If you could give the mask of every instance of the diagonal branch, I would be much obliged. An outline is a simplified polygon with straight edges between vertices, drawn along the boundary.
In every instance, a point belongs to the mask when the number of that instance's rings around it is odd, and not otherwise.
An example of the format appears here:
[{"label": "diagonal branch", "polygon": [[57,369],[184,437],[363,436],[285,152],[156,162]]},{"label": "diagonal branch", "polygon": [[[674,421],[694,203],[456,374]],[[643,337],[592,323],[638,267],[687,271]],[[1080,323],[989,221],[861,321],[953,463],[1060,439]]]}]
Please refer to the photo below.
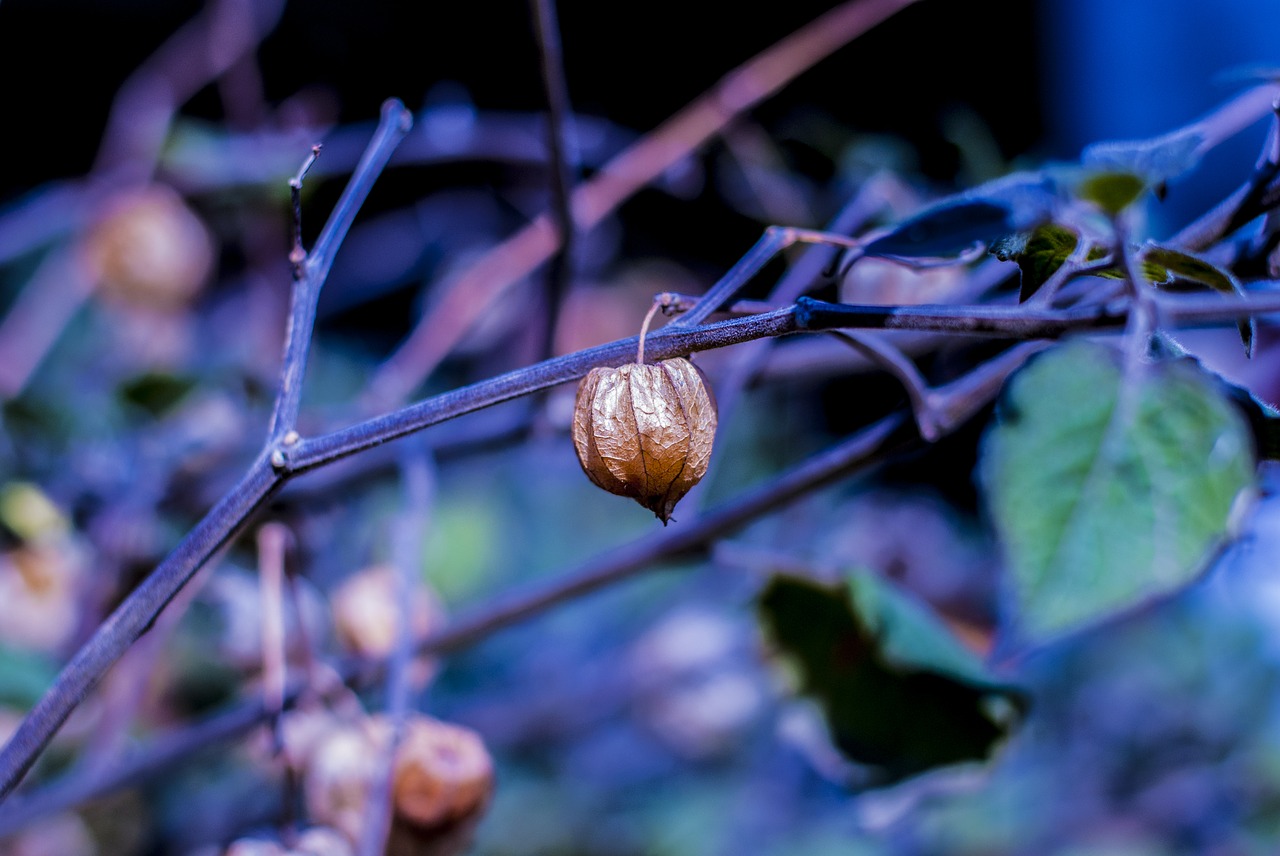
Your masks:
[{"label": "diagonal branch", "polygon": [[[770,97],[807,69],[916,0],[848,0],[727,74],[712,88],[652,132],[618,154],[572,194],[573,216],[581,233],[589,231],[634,194],[707,142],[738,116]],[[492,250],[445,288],[437,303],[374,377],[368,398],[375,405],[400,402],[410,395],[464,336],[492,302],[547,261],[559,247],[552,219],[544,213]]]},{"label": "diagonal branch", "polygon": [[[910,446],[913,442],[906,415],[895,412],[864,428],[841,443],[690,522],[613,548],[552,580],[500,598],[419,641],[416,653],[423,655],[455,651],[549,609],[627,579],[667,561],[704,553],[714,541],[823,487],[865,469],[887,453]],[[132,757],[87,776],[69,777],[0,809],[0,838],[31,822],[147,778],[212,745],[243,735],[272,715],[259,696],[247,702],[158,740]],[[1043,344],[1025,343],[1001,354],[961,378],[937,389],[940,431],[947,434],[972,417],[997,394],[1005,379]],[[389,662],[350,663],[344,670],[344,680],[358,686],[368,686],[385,677]],[[292,706],[303,690],[296,685],[284,703]]]}]

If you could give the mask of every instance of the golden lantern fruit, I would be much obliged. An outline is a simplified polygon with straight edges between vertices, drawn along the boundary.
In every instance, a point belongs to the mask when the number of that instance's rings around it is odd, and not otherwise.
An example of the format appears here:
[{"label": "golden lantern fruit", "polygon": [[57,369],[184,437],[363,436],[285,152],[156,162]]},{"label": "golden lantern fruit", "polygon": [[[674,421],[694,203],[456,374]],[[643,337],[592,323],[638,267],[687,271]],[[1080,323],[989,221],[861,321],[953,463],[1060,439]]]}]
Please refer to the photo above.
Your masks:
[{"label": "golden lantern fruit", "polygon": [[635,363],[613,368],[594,368],[578,387],[572,432],[575,448],[583,470],[594,483],[610,493],[633,498],[667,524],[675,505],[707,473],[717,422],[716,404],[701,372],[686,358],[673,358],[653,364]]}]

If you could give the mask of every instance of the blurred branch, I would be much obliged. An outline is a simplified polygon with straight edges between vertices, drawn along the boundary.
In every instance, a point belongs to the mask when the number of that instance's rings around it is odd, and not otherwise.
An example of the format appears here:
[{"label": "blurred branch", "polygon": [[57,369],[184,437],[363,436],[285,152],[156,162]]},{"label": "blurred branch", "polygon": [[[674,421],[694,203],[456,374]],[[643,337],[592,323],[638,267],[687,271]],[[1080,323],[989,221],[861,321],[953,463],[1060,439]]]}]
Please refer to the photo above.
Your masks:
[{"label": "blurred branch", "polygon": [[[68,228],[79,228],[97,209],[96,203],[107,190],[120,184],[150,181],[177,109],[208,83],[229,70],[273,29],[283,8],[283,1],[212,0],[206,9],[172,35],[125,80],[112,104],[94,168],[85,184],[60,187],[54,197],[33,196],[5,220],[5,233],[16,215],[30,220],[33,211],[66,217],[39,217],[39,223],[64,221]],[[30,377],[92,291],[94,285],[77,262],[75,248],[58,248],[43,262],[0,325],[0,397],[18,396]],[[25,225],[15,230],[24,236],[0,241],[5,252],[15,254],[57,233],[44,224],[34,230]]]},{"label": "blurred branch", "polygon": [[94,285],[72,248],[60,248],[52,251],[40,264],[0,323],[0,398],[9,399],[21,394],[32,376],[70,321],[93,293]]},{"label": "blurred branch", "polygon": [[[735,118],[765,100],[811,66],[915,0],[854,0],[841,4],[726,75],[713,88],[604,165],[598,173],[575,190],[572,201],[574,220],[582,233],[593,228],[631,196],[718,133]],[[493,301],[548,260],[559,246],[552,219],[545,213],[493,249],[453,281],[444,285],[437,303],[373,377],[368,396],[373,411],[409,396],[466,334]]]},{"label": "blurred branch", "polygon": [[286,552],[290,538],[290,531],[281,523],[267,523],[258,530],[257,538],[260,594],[262,605],[262,692],[265,708],[270,711],[273,719],[274,751],[278,754],[284,747],[280,720],[287,679],[284,598]]},{"label": "blurred branch", "polygon": [[385,103],[382,123],[366,154],[322,232],[303,278],[296,283],[278,396],[267,445],[238,484],[184,537],[171,554],[122,601],[62,670],[52,686],[28,714],[0,753],[0,800],[12,791],[69,715],[113,663],[144,633],[179,591],[222,545],[244,528],[253,513],[284,481],[272,464],[279,453],[269,447],[288,437],[297,414],[316,300],[333,255],[386,158],[389,147],[404,133],[408,112],[395,100]]},{"label": "blurred branch", "polygon": [[[29,714],[0,754],[0,796],[10,793],[61,724],[105,671],[149,625],[163,607],[218,547],[243,528],[251,514],[290,477],[456,416],[577,378],[596,365],[618,365],[631,359],[638,340],[634,337],[548,361],[443,394],[380,417],[335,432],[264,451],[235,489],[208,513],[158,569],[132,592],[63,670],[54,685]],[[647,339],[647,351],[657,360],[756,339],[802,331],[854,328],[927,330],[1015,338],[1056,338],[1074,331],[1122,327],[1130,315],[1126,304],[1053,310],[1013,306],[860,306],[826,303],[802,297],[795,306],[756,316],[686,329],[664,328]],[[1218,323],[1252,315],[1280,313],[1280,291],[1234,300],[1217,297],[1190,297],[1160,300],[1160,319],[1175,325]]]},{"label": "blurred branch", "polygon": [[177,109],[211,81],[230,70],[273,29],[284,7],[283,0],[250,3],[243,0],[213,0],[202,12],[174,33],[122,84],[110,113],[93,172],[109,173],[121,169],[129,182],[150,180]]},{"label": "blurred branch", "polygon": [[433,494],[432,464],[427,447],[419,441],[402,448],[401,464],[404,503],[395,523],[393,555],[397,586],[398,614],[394,648],[387,662],[386,677],[386,715],[391,727],[391,736],[384,750],[381,772],[376,776],[368,798],[358,851],[361,856],[378,856],[385,851],[387,838],[392,822],[395,760],[411,706],[410,699],[414,683],[412,678],[415,642],[413,623],[414,592],[418,589],[425,526],[430,517]]},{"label": "blurred branch", "polygon": [[[905,413],[898,412],[880,419],[834,447],[686,524],[678,524],[612,549],[546,583],[504,596],[418,641],[418,656],[452,652],[554,607],[629,578],[664,561],[705,553],[716,540],[819,489],[871,466],[889,452],[905,448],[913,442]],[[269,717],[269,710],[257,698],[161,739],[118,764],[91,776],[62,780],[0,808],[0,837],[38,819],[148,778],[196,752],[243,734]],[[1010,373],[1044,344],[1026,343],[1010,349],[952,383],[938,389],[941,432],[948,433],[972,417],[993,399]],[[356,662],[343,669],[344,679],[357,686],[367,686],[383,678],[391,666],[386,662]],[[305,688],[295,685],[285,702],[291,706]]]},{"label": "blurred branch", "polygon": [[570,193],[577,174],[577,160],[574,144],[569,135],[568,118],[571,112],[555,0],[530,0],[531,10],[539,53],[541,74],[548,101],[548,147],[551,157],[551,213],[559,234],[560,249],[553,255],[547,277],[547,314],[544,356],[553,356],[556,321],[564,293],[573,275],[575,232]]}]

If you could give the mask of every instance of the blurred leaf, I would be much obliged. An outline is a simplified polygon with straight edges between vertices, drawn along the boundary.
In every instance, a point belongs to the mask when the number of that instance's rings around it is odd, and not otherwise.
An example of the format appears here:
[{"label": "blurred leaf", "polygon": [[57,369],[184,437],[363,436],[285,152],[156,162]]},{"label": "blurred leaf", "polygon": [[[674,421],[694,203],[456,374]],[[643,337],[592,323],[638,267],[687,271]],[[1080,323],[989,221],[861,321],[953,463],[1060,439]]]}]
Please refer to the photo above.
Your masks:
[{"label": "blurred leaf", "polygon": [[1248,422],[1252,433],[1259,458],[1263,460],[1280,460],[1280,411],[1245,388],[1230,382],[1220,376],[1215,377],[1227,396],[1244,415]]},{"label": "blurred leaf", "polygon": [[37,485],[26,482],[11,482],[0,488],[0,523],[17,537],[25,541],[37,541],[48,537],[62,535],[69,531],[70,525],[66,517]]},{"label": "blurred leaf", "polygon": [[57,664],[46,656],[30,651],[0,645],[0,704],[24,711],[32,707],[52,684],[57,674]]},{"label": "blurred leaf", "polygon": [[120,386],[119,393],[124,401],[148,411],[152,416],[159,416],[168,411],[192,390],[197,384],[197,379],[158,372],[151,372],[130,379]]},{"label": "blurred leaf", "polygon": [[1195,167],[1201,158],[1201,148],[1206,140],[1200,131],[1192,129],[1185,129],[1145,140],[1096,143],[1087,147],[1082,154],[1082,165],[1101,172],[1118,173],[1129,173],[1152,185],[1163,183]]},{"label": "blurred leaf", "polygon": [[801,677],[799,691],[821,701],[835,743],[850,759],[883,768],[890,779],[899,779],[942,765],[986,758],[1008,727],[989,705],[995,697],[1016,701],[1011,690],[985,675],[979,663],[927,611],[884,582],[867,575],[853,576],[847,583],[827,586],[799,577],[775,575],[760,597],[761,618],[771,639],[797,667]]},{"label": "blurred leaf", "polygon": [[[1144,269],[1155,286],[1172,291],[1181,291],[1204,288],[1235,297],[1245,297],[1245,291],[1239,282],[1228,272],[1205,260],[1184,252],[1156,245],[1150,245],[1143,250]],[[1256,330],[1255,320],[1251,317],[1240,320],[1237,324],[1246,355],[1251,358]],[[1153,269],[1164,272],[1159,278],[1150,275]]]},{"label": "blurred leaf", "polygon": [[986,438],[981,475],[1014,581],[1018,623],[1029,638],[1040,639],[1078,626],[1149,597],[1174,591],[1192,580],[1223,533],[1234,497],[1252,482],[1254,467],[1252,446],[1243,420],[1208,377],[1189,360],[1148,365],[1127,379],[1114,349],[1094,344],[1073,343],[1048,351],[1015,376],[1000,407],[1000,420]]},{"label": "blurred leaf", "polygon": [[1055,203],[1053,185],[1043,173],[1026,173],[1008,177],[982,185],[968,192],[947,198],[914,215],[867,245],[863,253],[870,257],[911,259],[952,258],[961,256],[978,245],[988,245],[1007,234],[1032,228],[1047,219]]},{"label": "blurred leaf", "polygon": [[1083,180],[1077,190],[1079,197],[1095,203],[1111,216],[1118,214],[1138,199],[1141,194],[1147,187],[1147,183],[1139,176],[1131,172],[1121,171],[1106,171],[1092,174]]}]

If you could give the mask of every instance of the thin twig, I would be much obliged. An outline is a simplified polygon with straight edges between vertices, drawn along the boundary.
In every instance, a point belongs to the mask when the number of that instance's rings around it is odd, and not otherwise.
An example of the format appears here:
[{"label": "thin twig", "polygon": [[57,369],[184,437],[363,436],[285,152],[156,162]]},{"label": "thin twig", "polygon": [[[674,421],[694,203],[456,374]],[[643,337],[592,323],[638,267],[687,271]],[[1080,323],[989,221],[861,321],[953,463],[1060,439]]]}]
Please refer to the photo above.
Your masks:
[{"label": "thin twig", "polygon": [[307,255],[303,242],[301,193],[304,179],[320,155],[322,148],[322,144],[314,144],[309,155],[289,182],[293,219],[293,244],[289,256],[294,281],[301,280],[305,273],[305,263]]},{"label": "thin twig", "polygon": [[770,226],[756,243],[707,293],[694,307],[670,324],[674,328],[686,328],[698,325],[714,312],[733,299],[749,280],[762,270],[774,257],[787,248],[797,243],[823,244],[857,250],[863,246],[861,242],[839,234],[777,226]]},{"label": "thin twig", "polygon": [[[319,295],[337,250],[374,183],[389,159],[391,152],[411,127],[411,115],[397,99],[390,99],[383,104],[380,123],[367,149],[317,240],[315,246],[302,265],[302,274],[294,282],[281,373],[281,381],[268,433],[271,442],[280,442],[296,427]],[[315,157],[314,148],[308,162]]]},{"label": "thin twig", "polygon": [[[810,67],[916,0],[848,0],[790,35],[725,76],[717,84],[645,137],[615,156],[573,193],[572,207],[579,230],[584,233],[595,227],[628,198],[714,137],[736,117],[758,105]],[[557,234],[549,215],[543,214],[494,248],[444,288],[441,298],[388,361],[375,373],[367,399],[375,410],[402,401],[433,371],[500,294],[532,273],[557,250]]]},{"label": "thin twig", "polygon": [[551,198],[551,215],[559,232],[560,248],[551,259],[547,276],[546,319],[544,357],[553,356],[556,323],[565,292],[573,276],[576,225],[572,211],[571,188],[577,177],[577,150],[569,132],[570,104],[555,0],[530,0],[536,42],[539,50],[541,74],[548,104],[548,122],[547,139],[550,156]]},{"label": "thin twig", "polygon": [[931,443],[939,437],[939,431],[930,387],[913,362],[897,349],[880,340],[873,334],[858,333],[837,330],[830,333],[870,360],[898,380],[905,390],[917,425],[923,439]]},{"label": "thin twig", "polygon": [[85,267],[70,249],[56,249],[42,261],[0,323],[0,398],[14,398],[21,394],[35,372],[77,312],[86,304],[94,289],[94,284]]},{"label": "thin twig", "polygon": [[414,593],[420,587],[419,574],[425,525],[429,518],[433,492],[431,464],[426,446],[419,442],[408,445],[402,452],[401,461],[405,504],[396,521],[392,562],[396,575],[398,610],[395,644],[387,662],[386,687],[386,714],[391,734],[382,759],[381,772],[374,780],[365,809],[365,823],[361,833],[359,852],[362,856],[378,856],[384,852],[392,818],[392,800],[396,757],[410,709],[415,641],[413,622]]},{"label": "thin twig", "polygon": [[30,711],[0,752],[0,800],[12,791],[75,707],[81,702],[106,671],[150,625],[188,580],[220,547],[243,528],[253,512],[279,487],[281,480],[263,456],[253,463],[240,483],[198,523],[160,565],[130,593],[63,668],[52,686]]},{"label": "thin twig", "polygon": [[407,130],[408,112],[394,99],[383,105],[383,122],[320,236],[303,279],[296,283],[285,356],[268,445],[242,479],[182,540],[163,562],[115,610],[62,669],[54,684],[28,714],[0,753],[0,800],[14,789],[62,724],[110,666],[129,648],[204,563],[225,543],[244,528],[253,512],[283,484],[283,478],[273,467],[278,453],[269,444],[286,438],[296,420],[317,297],[335,251],[394,144]]},{"label": "thin twig", "polygon": [[287,678],[286,668],[284,606],[285,555],[290,534],[286,527],[278,523],[267,523],[258,530],[257,540],[259,564],[260,597],[262,604],[262,690],[265,709],[271,712],[273,721],[274,753],[279,754],[283,749],[283,732],[279,716],[282,710]]}]

